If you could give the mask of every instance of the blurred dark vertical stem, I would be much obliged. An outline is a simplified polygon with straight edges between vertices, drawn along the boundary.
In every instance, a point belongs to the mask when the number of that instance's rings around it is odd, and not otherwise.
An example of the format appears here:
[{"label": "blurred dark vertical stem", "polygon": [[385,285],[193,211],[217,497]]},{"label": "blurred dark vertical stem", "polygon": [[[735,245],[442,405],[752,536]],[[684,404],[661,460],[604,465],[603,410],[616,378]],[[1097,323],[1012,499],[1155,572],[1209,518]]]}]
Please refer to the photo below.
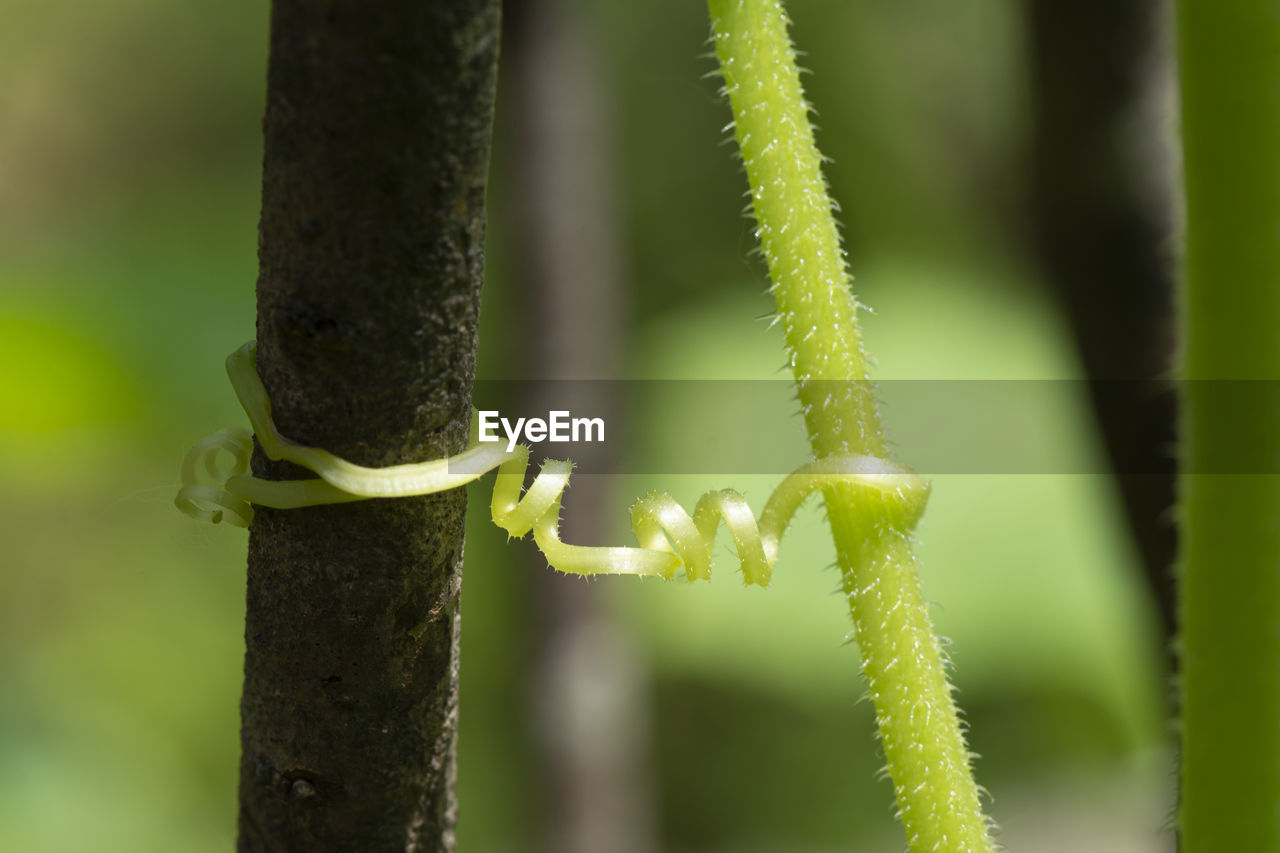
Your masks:
[{"label": "blurred dark vertical stem", "polygon": [[1159,4],[1151,0],[1091,0],[1081,3],[1038,0],[1029,5],[1034,118],[1032,208],[1037,247],[1049,281],[1065,309],[1091,388],[1092,400],[1108,454],[1117,473],[1119,491],[1167,643],[1174,634],[1173,562],[1177,536],[1169,513],[1175,498],[1175,407],[1173,393],[1153,394],[1154,381],[1170,375],[1173,334],[1172,260],[1168,246],[1171,227],[1168,156],[1158,116],[1158,96],[1170,79]]},{"label": "blurred dark vertical stem", "polygon": [[[272,8],[258,289],[259,367],[284,434],[368,466],[428,460],[463,448],[467,437],[483,259],[484,203],[500,18],[497,0],[392,0],[375,5],[349,0],[276,0]],[[460,584],[465,494],[457,490],[433,496],[284,511],[259,510],[250,534],[238,848],[242,851],[426,851],[453,849]],[[290,477],[300,473],[257,456],[254,468],[263,477]]]},{"label": "blurred dark vertical stem", "polygon": [[[507,4],[505,28],[514,133],[508,152],[515,193],[515,247],[526,316],[520,350],[528,356],[521,366],[524,375],[549,380],[616,380],[621,364],[623,295],[608,153],[612,148],[598,62],[591,47],[586,20],[573,0],[521,0]],[[561,853],[641,853],[655,848],[646,759],[648,697],[634,646],[611,613],[606,596],[608,580],[593,583],[547,571],[540,555],[533,570],[536,615],[529,688],[534,698],[544,849]],[[575,460],[582,470],[572,480],[561,529],[568,542],[600,542],[607,528],[608,476],[597,476],[611,466],[612,445],[575,445]],[[554,382],[566,406],[615,423],[624,413],[599,390],[610,387],[606,382]],[[530,413],[546,411],[547,401],[526,396],[520,402]]]}]

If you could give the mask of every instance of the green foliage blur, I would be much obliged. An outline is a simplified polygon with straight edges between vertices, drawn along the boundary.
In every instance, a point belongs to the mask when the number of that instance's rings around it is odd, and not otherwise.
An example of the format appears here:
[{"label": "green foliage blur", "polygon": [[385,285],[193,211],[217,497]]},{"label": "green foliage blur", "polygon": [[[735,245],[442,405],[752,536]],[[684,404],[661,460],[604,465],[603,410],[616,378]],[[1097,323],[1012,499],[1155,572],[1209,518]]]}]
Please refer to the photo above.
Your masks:
[{"label": "green foliage blur", "polygon": [[[159,0],[0,0],[0,509],[5,535],[0,571],[0,851],[225,851],[234,845],[245,535],[196,525],[172,508],[181,456],[198,437],[242,418],[223,373],[222,358],[251,335],[268,9],[266,2],[166,3]],[[885,378],[1069,378],[1081,375],[1068,336],[1011,229],[1027,135],[1023,22],[1012,0],[797,1],[790,4],[834,194],[840,202],[857,294],[870,307],[866,338]],[[1155,850],[1172,801],[1159,641],[1110,481],[1101,476],[939,476],[921,534],[926,596],[950,650],[982,782],[1011,850]],[[854,647],[820,507],[809,507],[785,542],[773,587],[748,590],[725,568],[705,586],[598,580],[643,661],[656,838],[668,850],[901,850]],[[725,140],[728,112],[709,73],[706,10],[692,2],[584,3],[611,118],[625,277],[629,375],[657,378],[775,378],[783,357],[779,339],[760,318],[770,307],[743,202],[745,179]],[[465,851],[535,850],[542,790],[530,741],[531,706],[519,653],[529,629],[529,543],[512,543],[487,521],[485,486],[472,487],[464,608],[460,848]],[[491,191],[490,269],[480,326],[483,375],[507,376],[515,359],[510,229],[497,224],[510,206],[507,122],[499,117]],[[628,503],[651,487],[688,501],[707,488],[734,486],[761,501],[771,478],[730,482],[690,476],[618,480],[613,541],[624,543]],[[698,413],[695,400],[636,400],[638,454],[656,451]],[[1082,460],[1101,454],[1083,402],[1033,428]],[[764,448],[798,440],[785,398],[752,429]]]}]

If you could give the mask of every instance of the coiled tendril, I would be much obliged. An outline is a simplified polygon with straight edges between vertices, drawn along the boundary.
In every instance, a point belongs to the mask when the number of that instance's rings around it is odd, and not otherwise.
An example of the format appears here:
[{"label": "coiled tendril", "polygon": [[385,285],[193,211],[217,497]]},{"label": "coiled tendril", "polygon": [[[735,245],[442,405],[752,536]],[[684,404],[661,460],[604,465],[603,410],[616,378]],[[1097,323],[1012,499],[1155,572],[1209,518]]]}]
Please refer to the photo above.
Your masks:
[{"label": "coiled tendril", "polygon": [[[561,500],[573,467],[570,461],[548,460],[521,495],[531,452],[522,444],[508,452],[499,444],[472,443],[463,453],[428,462],[377,468],[358,466],[321,449],[298,445],[280,434],[272,420],[270,401],[256,370],[256,347],[252,340],[227,357],[227,373],[253,428],[227,427],[195,444],[182,464],[182,485],[175,500],[176,507],[198,520],[248,527],[253,515],[252,504],[281,509],[381,498],[431,494],[461,486],[497,469],[491,506],[493,522],[518,539],[530,531],[551,567],[570,574],[630,574],[672,578],[682,567],[688,580],[710,577],[714,537],[722,521],[733,538],[746,583],[764,586],[769,582],[784,531],[801,504],[814,492],[839,484],[851,486],[902,517],[896,523],[908,531],[918,521],[928,497],[929,484],[909,470],[884,459],[857,455],[833,455],[804,465],[785,477],[770,495],[758,521],[741,492],[729,489],[706,492],[699,498],[691,515],[667,493],[651,492],[631,506],[632,527],[640,547],[594,547],[563,543],[558,531]],[[316,472],[318,479],[267,481],[249,473],[254,433],[269,459],[290,461]],[[213,483],[202,482],[200,467]],[[229,453],[230,465],[220,458]]]}]

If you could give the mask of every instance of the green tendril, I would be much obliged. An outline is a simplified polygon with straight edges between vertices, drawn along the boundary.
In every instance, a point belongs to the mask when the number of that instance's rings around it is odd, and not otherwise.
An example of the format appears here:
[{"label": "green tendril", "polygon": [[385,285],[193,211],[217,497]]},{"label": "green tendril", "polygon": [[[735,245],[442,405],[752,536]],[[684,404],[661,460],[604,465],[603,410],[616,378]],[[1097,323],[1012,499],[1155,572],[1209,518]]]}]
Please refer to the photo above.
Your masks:
[{"label": "green tendril", "polygon": [[[892,517],[885,522],[910,530],[920,518],[929,493],[928,483],[907,469],[883,459],[851,454],[833,455],[802,466],[784,478],[769,497],[758,521],[743,495],[731,489],[710,491],[699,497],[692,516],[667,493],[651,492],[631,507],[632,528],[641,547],[587,547],[562,542],[559,533],[560,505],[573,468],[569,461],[547,460],[522,495],[531,451],[523,444],[508,452],[499,445],[472,444],[460,454],[422,463],[376,468],[359,466],[321,449],[299,445],[279,433],[272,419],[270,400],[256,370],[255,344],[251,341],[227,357],[228,376],[255,431],[228,427],[198,442],[185,456],[176,507],[198,520],[247,527],[253,519],[253,505],[288,509],[369,499],[432,494],[460,487],[496,469],[491,508],[493,522],[517,539],[531,532],[551,568],[579,575],[624,574],[673,578],[681,569],[688,580],[710,578],[714,539],[721,522],[730,530],[747,584],[768,585],[784,531],[807,496],[840,483],[870,497]],[[255,433],[268,458],[289,461],[315,472],[319,479],[272,481],[254,477],[249,471]]]}]

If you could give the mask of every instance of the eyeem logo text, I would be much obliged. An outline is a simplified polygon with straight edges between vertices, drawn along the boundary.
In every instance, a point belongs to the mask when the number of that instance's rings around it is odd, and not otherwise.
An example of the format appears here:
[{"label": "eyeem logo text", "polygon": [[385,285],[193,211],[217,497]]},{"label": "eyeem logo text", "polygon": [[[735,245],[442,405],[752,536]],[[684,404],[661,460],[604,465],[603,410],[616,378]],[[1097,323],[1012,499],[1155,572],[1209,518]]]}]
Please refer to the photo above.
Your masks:
[{"label": "eyeem logo text", "polygon": [[575,418],[566,410],[549,410],[547,418],[517,418],[514,422],[501,416],[497,410],[480,410],[479,415],[479,442],[497,442],[502,440],[497,431],[500,426],[507,439],[507,451],[511,452],[522,439],[531,443],[539,443],[544,441],[561,442],[604,442],[604,424],[603,418]]}]

